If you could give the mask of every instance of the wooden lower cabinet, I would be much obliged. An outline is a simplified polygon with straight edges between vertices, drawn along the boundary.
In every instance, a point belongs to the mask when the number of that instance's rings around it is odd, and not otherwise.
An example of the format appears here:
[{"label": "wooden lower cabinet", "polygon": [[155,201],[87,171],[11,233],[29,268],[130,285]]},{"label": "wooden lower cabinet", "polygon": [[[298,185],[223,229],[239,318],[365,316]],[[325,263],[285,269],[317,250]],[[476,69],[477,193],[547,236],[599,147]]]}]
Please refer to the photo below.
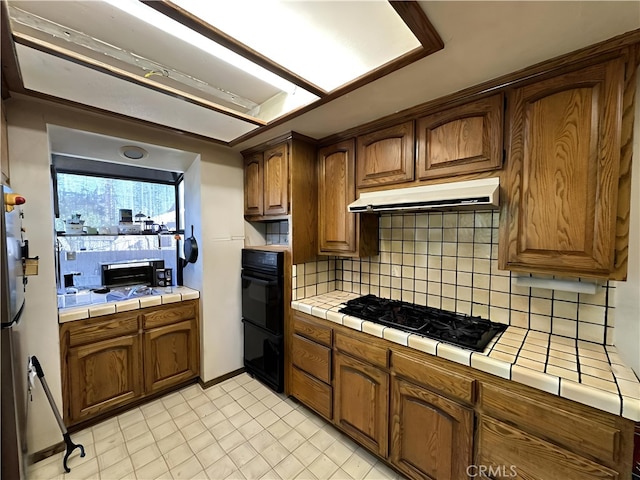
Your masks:
[{"label": "wooden lower cabinet", "polygon": [[90,417],[127,403],[142,395],[141,360],[140,342],[136,335],[129,335],[121,337],[69,348],[68,365],[68,371],[70,391],[69,395],[71,419],[75,421]]},{"label": "wooden lower cabinet", "polygon": [[306,405],[326,418],[331,420],[333,415],[333,394],[331,386],[324,383],[312,376],[294,366],[291,373],[291,384],[290,389],[291,395],[298,399]]},{"label": "wooden lower cabinet", "polygon": [[147,393],[152,393],[182,382],[198,375],[198,347],[197,328],[195,319],[152,329],[144,333],[145,371],[145,388]]},{"label": "wooden lower cabinet", "polygon": [[335,373],[334,402],[334,409],[335,421],[345,432],[370,449],[385,457],[388,449],[388,410],[389,374],[383,370],[335,351],[334,356]]},{"label": "wooden lower cabinet", "polygon": [[60,327],[64,421],[68,425],[74,425],[153,394],[181,384],[199,375],[198,300],[184,302],[94,318],[63,323]]},{"label": "wooden lower cabinet", "polygon": [[409,477],[417,479],[429,478],[435,480],[454,480],[468,478],[467,467],[472,464],[473,410],[403,379],[394,376],[392,383],[391,406],[391,423],[390,460],[400,470]]},{"label": "wooden lower cabinet", "polygon": [[[512,381],[507,380],[358,331],[296,311],[292,318],[296,339],[292,361],[292,395],[333,422],[335,426],[409,478],[419,480],[453,480],[477,478],[543,480],[620,480],[630,478],[633,455],[634,422]],[[316,376],[326,378],[327,365],[333,363],[333,377],[329,383],[321,382]],[[333,413],[329,405],[333,398]]]},{"label": "wooden lower cabinet", "polygon": [[333,334],[332,328],[319,325],[315,321],[304,318],[296,312],[293,316],[293,328],[294,332],[290,346],[290,356],[292,364],[290,368],[289,393],[315,411],[329,420],[333,419],[333,389],[331,385],[332,377],[331,349]]},{"label": "wooden lower cabinet", "polygon": [[500,479],[579,480],[612,480],[620,478],[618,473],[605,467],[520,430],[512,426],[490,417],[481,416],[478,426],[478,440],[476,465],[484,467],[491,478]]}]

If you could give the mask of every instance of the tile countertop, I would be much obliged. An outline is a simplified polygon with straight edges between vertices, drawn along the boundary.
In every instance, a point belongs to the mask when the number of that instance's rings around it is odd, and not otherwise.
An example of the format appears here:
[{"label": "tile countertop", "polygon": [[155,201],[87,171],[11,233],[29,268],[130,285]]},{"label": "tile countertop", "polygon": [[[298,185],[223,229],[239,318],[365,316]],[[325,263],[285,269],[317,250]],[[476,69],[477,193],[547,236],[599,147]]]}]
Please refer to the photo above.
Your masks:
[{"label": "tile countertop", "polygon": [[200,297],[199,291],[191,289],[187,287],[171,287],[171,291],[157,295],[149,295],[127,300],[64,308],[59,308],[58,313],[59,323],[90,318],[160,305],[179,302],[187,300],[196,299]]},{"label": "tile countertop", "polygon": [[388,327],[337,312],[346,301],[361,295],[339,291],[328,293],[291,302],[293,309],[349,327],[409,347],[556,395],[635,421],[640,421],[640,382],[631,368],[627,367],[619,356],[616,348],[536,331],[510,326],[500,335],[496,335],[483,352],[475,352],[422,336]]}]

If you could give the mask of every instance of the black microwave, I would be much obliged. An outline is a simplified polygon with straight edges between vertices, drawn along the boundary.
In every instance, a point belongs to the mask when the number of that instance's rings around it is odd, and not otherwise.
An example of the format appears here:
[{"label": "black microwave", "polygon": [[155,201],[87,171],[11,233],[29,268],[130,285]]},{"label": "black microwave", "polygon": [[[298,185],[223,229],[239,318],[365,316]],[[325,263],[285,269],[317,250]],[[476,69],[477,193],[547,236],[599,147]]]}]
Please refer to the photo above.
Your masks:
[{"label": "black microwave", "polygon": [[114,287],[136,285],[142,285],[157,286],[157,270],[164,269],[164,260],[154,259],[142,260],[101,264],[101,281],[103,286],[108,287]]}]

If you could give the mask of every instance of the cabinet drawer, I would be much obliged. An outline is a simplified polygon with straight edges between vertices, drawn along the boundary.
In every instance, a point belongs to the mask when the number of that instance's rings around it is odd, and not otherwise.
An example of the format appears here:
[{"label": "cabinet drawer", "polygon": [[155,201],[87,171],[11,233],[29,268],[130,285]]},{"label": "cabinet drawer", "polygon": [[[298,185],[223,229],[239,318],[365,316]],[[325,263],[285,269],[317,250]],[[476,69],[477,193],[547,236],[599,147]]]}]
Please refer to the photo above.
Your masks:
[{"label": "cabinet drawer", "polygon": [[341,351],[368,362],[369,363],[379,367],[386,368],[388,367],[388,349],[373,345],[363,340],[357,339],[340,333],[336,333],[335,340],[336,348]]},{"label": "cabinet drawer", "polygon": [[320,325],[310,320],[305,319],[300,313],[294,313],[293,318],[294,332],[301,336],[308,338],[328,347],[332,347],[332,329],[326,326]]},{"label": "cabinet drawer", "polygon": [[106,317],[101,321],[91,321],[79,323],[69,324],[69,346],[72,347],[104,340],[138,333],[138,314],[126,314],[124,315],[115,315]]},{"label": "cabinet drawer", "polygon": [[178,305],[159,309],[145,314],[143,316],[143,328],[148,329],[170,324],[185,320],[196,318],[196,305],[194,300],[190,302],[184,302]]},{"label": "cabinet drawer", "polygon": [[561,444],[574,451],[590,455],[609,464],[614,464],[618,461],[619,453],[619,445],[621,432],[617,429],[594,421],[558,407],[549,405],[490,384],[481,383],[479,403],[483,412],[500,419],[517,424],[522,429]]},{"label": "cabinet drawer", "polygon": [[314,342],[294,334],[292,344],[292,360],[294,365],[326,383],[331,383],[331,350]]},{"label": "cabinet drawer", "polygon": [[452,371],[448,371],[426,363],[418,359],[398,353],[394,351],[391,359],[392,369],[399,375],[417,382],[428,388],[444,393],[448,396],[457,398],[468,403],[473,403],[474,399],[474,386],[475,380]]},{"label": "cabinet drawer", "polygon": [[333,414],[332,410],[333,396],[333,392],[331,387],[317,380],[303,372],[297,368],[293,366],[291,378],[292,376],[291,394],[307,406],[313,409],[328,419],[332,419]]},{"label": "cabinet drawer", "polygon": [[478,426],[478,433],[476,465],[493,469],[491,476],[497,478],[541,479],[550,480],[611,480],[620,478],[617,473],[609,469],[501,422],[489,417],[481,417]]}]

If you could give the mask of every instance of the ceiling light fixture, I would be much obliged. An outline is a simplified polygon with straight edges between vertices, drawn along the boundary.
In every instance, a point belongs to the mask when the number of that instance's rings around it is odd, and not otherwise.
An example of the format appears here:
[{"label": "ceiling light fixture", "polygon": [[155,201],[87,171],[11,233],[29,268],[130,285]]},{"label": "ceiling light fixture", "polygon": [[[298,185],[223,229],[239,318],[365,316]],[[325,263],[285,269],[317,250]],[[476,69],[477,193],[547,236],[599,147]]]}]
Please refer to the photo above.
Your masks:
[{"label": "ceiling light fixture", "polygon": [[297,86],[267,70],[196,32],[136,0],[104,0],[109,4],[157,28],[210,54],[279,89],[288,93],[294,92]]},{"label": "ceiling light fixture", "polygon": [[119,150],[121,156],[128,159],[133,160],[140,160],[148,157],[149,153],[144,149],[140,147],[134,146],[122,146]]}]

